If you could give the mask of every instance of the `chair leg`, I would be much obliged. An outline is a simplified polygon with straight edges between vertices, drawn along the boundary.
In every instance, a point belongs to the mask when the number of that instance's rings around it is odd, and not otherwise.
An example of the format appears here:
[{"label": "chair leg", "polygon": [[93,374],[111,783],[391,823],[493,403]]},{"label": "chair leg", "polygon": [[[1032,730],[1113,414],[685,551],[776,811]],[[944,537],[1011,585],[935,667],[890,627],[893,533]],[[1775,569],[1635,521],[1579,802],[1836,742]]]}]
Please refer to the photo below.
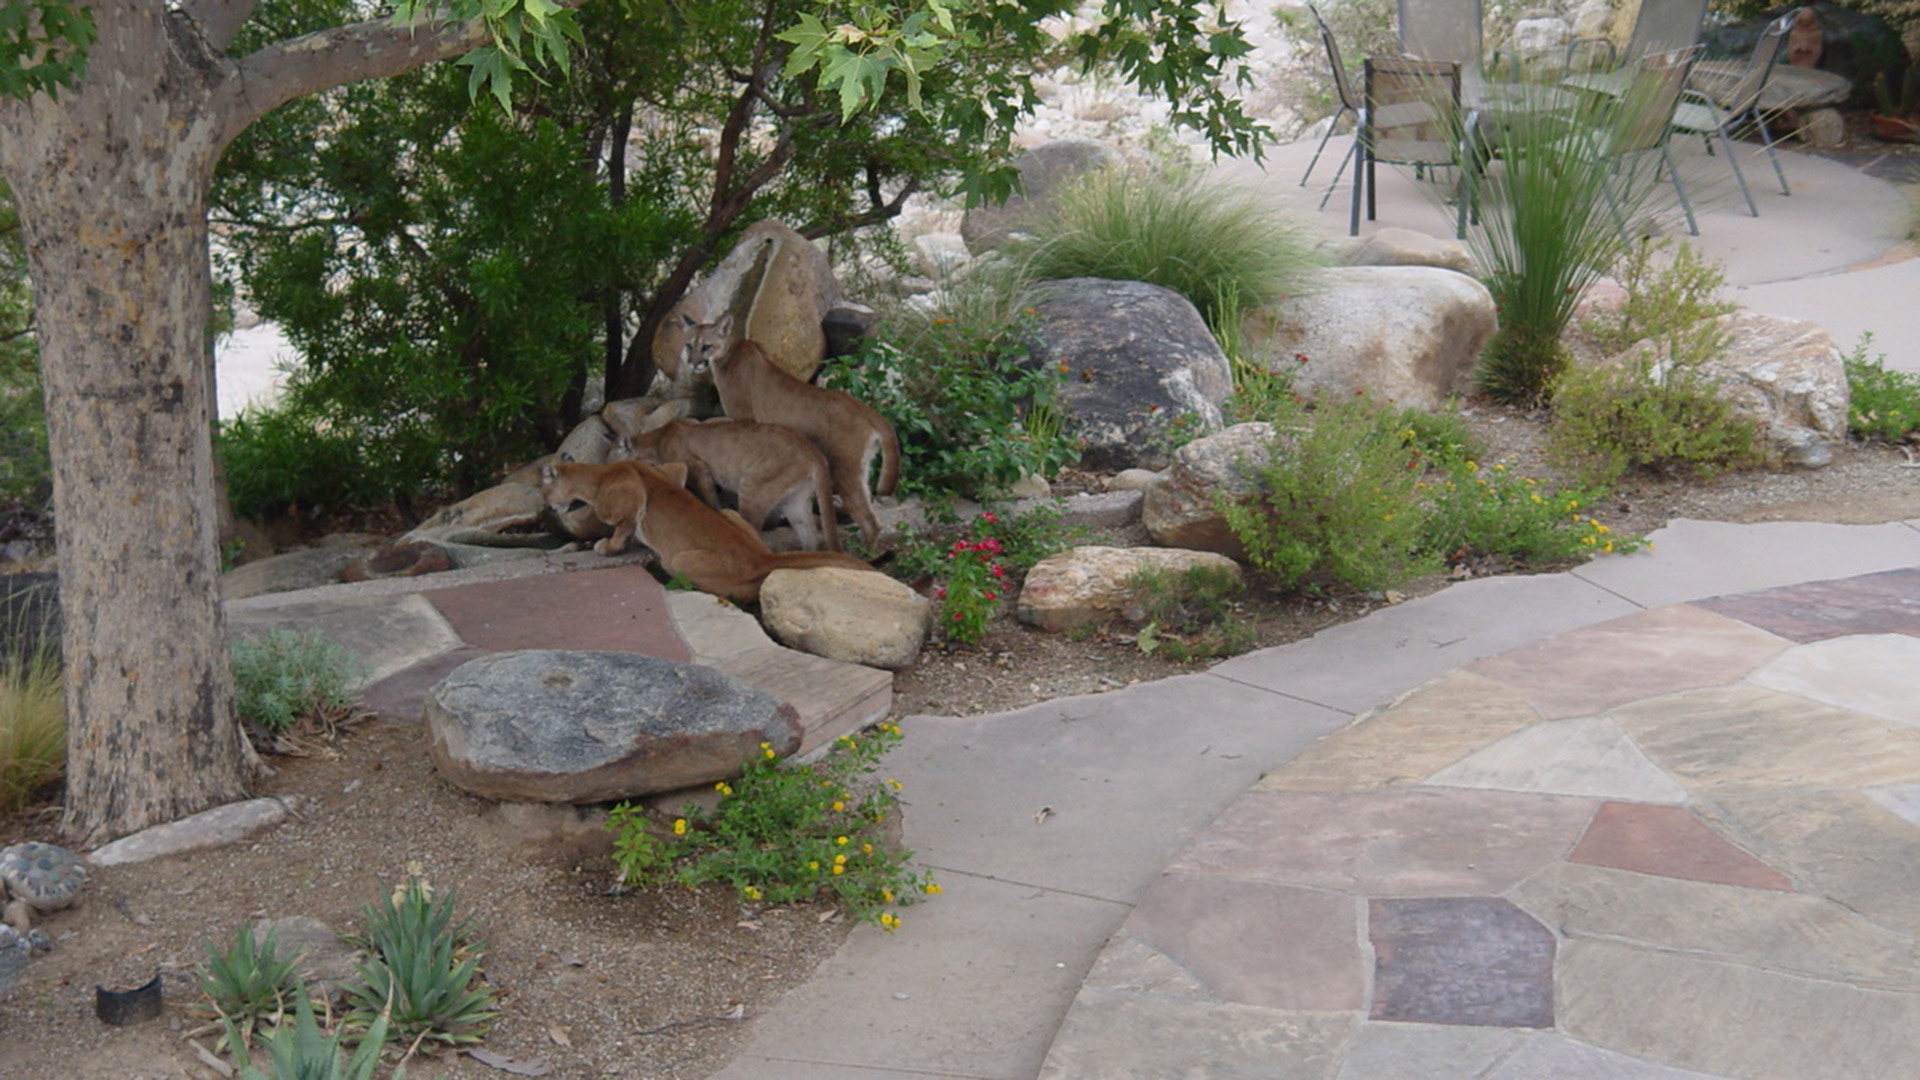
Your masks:
[{"label": "chair leg", "polygon": [[1352,163],[1359,150],[1357,135],[1355,141],[1342,157],[1334,176],[1327,186],[1318,205],[1318,210],[1324,210],[1331,195],[1338,187],[1348,165]]},{"label": "chair leg", "polygon": [[1724,144],[1732,170],[1752,216],[1759,217],[1759,213],[1744,176],[1743,170],[1739,162],[1737,151],[1730,136],[1727,123],[1723,122],[1719,128],[1719,135]]},{"label": "chair leg", "polygon": [[1371,163],[1371,156],[1362,142],[1357,142],[1355,149],[1356,159],[1353,166],[1354,171],[1350,213],[1350,236],[1358,236],[1363,188]]},{"label": "chair leg", "polygon": [[1779,180],[1783,196],[1790,196],[1791,192],[1774,149],[1774,142],[1764,116],[1756,107],[1752,114],[1757,127],[1762,137],[1764,147]]},{"label": "chair leg", "polygon": [[1323,137],[1301,178],[1299,186],[1305,187],[1324,150],[1334,133],[1341,119],[1350,110],[1344,106],[1333,116]]},{"label": "chair leg", "polygon": [[1663,144],[1660,149],[1661,156],[1675,189],[1688,224],[1690,236],[1699,236],[1699,230],[1679,173],[1671,158],[1667,147]]}]

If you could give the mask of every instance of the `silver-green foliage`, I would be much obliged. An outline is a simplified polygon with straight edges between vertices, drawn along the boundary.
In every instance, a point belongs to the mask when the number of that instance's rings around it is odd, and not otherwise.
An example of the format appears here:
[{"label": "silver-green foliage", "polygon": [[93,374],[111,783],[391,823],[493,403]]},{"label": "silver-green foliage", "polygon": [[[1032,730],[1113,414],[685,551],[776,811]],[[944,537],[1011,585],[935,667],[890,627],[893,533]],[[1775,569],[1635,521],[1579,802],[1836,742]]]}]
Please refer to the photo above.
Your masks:
[{"label": "silver-green foliage", "polygon": [[274,734],[289,732],[304,718],[326,719],[350,708],[365,672],[350,650],[329,641],[317,631],[298,632],[278,628],[256,636],[239,639],[232,646],[236,709],[245,721]]},{"label": "silver-green foliage", "polygon": [[222,951],[210,941],[206,943],[207,961],[200,985],[237,1046],[248,1042],[257,1023],[284,1012],[288,998],[298,994],[295,960],[278,956],[276,935],[271,931],[258,940],[249,926],[242,924],[236,931],[232,946]]},{"label": "silver-green foliage", "polygon": [[[351,1058],[346,1056],[347,1027],[343,1025],[330,1035],[322,1035],[304,991],[295,994],[295,1023],[279,1025],[266,1045],[265,1069],[255,1064],[247,1044],[231,1018],[224,1020],[228,1039],[232,1046],[239,1080],[373,1080],[388,1031],[387,1016],[376,1016]],[[402,1065],[392,1072],[392,1080],[405,1080],[406,1069]]]}]

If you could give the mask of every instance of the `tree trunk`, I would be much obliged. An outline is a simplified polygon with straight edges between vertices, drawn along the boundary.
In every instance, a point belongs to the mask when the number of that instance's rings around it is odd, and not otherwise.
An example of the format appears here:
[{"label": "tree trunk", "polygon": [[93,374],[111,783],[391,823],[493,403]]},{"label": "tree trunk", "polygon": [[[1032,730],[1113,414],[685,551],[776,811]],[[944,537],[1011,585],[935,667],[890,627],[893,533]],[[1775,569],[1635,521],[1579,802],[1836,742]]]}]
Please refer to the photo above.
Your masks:
[{"label": "tree trunk", "polygon": [[47,418],[52,452],[69,730],[64,832],[76,843],[93,844],[243,795],[251,752],[234,717],[215,532],[210,383],[205,374],[210,287],[205,209],[220,134],[207,122],[204,70],[190,51],[169,47],[163,7],[104,6],[88,76],[81,88],[11,106],[0,117],[0,156],[19,208],[35,288]]}]

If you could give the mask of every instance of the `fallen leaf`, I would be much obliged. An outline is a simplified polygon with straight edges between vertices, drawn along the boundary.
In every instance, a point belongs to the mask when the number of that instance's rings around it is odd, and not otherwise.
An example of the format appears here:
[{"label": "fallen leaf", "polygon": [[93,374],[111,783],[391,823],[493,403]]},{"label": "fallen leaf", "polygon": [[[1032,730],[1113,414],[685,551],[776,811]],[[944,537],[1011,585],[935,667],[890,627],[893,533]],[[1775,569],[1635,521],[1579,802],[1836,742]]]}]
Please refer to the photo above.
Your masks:
[{"label": "fallen leaf", "polygon": [[524,1062],[483,1049],[474,1048],[466,1051],[473,1059],[492,1068],[522,1076],[539,1077],[549,1075],[552,1067],[542,1060],[536,1059]]},{"label": "fallen leaf", "polygon": [[549,1025],[548,1032],[549,1037],[556,1045],[566,1048],[572,1047],[569,1027],[557,1025]]},{"label": "fallen leaf", "polygon": [[1036,824],[1043,824],[1054,812],[1053,808],[1050,806],[1044,806],[1034,814],[1033,818]]}]

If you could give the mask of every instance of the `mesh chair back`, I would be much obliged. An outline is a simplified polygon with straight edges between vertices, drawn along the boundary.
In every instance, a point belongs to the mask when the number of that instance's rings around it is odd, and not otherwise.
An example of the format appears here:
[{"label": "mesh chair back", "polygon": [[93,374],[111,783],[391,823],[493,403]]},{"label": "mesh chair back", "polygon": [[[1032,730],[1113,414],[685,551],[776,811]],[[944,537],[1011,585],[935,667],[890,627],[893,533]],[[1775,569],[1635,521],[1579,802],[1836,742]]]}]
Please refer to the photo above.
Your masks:
[{"label": "mesh chair back", "polygon": [[1800,8],[1790,10],[1767,26],[1758,40],[1742,75],[1724,95],[1716,95],[1717,103],[1723,108],[1737,116],[1753,109],[1766,85]]},{"label": "mesh chair back", "polygon": [[1697,43],[1709,0],[1642,0],[1633,26],[1627,50],[1628,59],[1686,48]]},{"label": "mesh chair back", "polygon": [[1379,56],[1365,61],[1365,93],[1369,145],[1373,158],[1392,164],[1455,165],[1459,140],[1460,66],[1455,62]]},{"label": "mesh chair back", "polygon": [[1666,141],[1674,114],[1686,85],[1687,77],[1700,51],[1699,45],[1688,48],[1653,54],[1643,58],[1635,68],[1626,92],[1620,99],[1607,154],[1613,156],[1660,148]]},{"label": "mesh chair back", "polygon": [[1407,56],[1430,61],[1449,61],[1468,69],[1477,68],[1482,56],[1482,0],[1398,0],[1398,26],[1401,51]]},{"label": "mesh chair back", "polygon": [[1332,73],[1338,98],[1343,109],[1357,111],[1360,106],[1360,100],[1352,85],[1333,31],[1313,4],[1308,4],[1308,9],[1318,28]]}]

